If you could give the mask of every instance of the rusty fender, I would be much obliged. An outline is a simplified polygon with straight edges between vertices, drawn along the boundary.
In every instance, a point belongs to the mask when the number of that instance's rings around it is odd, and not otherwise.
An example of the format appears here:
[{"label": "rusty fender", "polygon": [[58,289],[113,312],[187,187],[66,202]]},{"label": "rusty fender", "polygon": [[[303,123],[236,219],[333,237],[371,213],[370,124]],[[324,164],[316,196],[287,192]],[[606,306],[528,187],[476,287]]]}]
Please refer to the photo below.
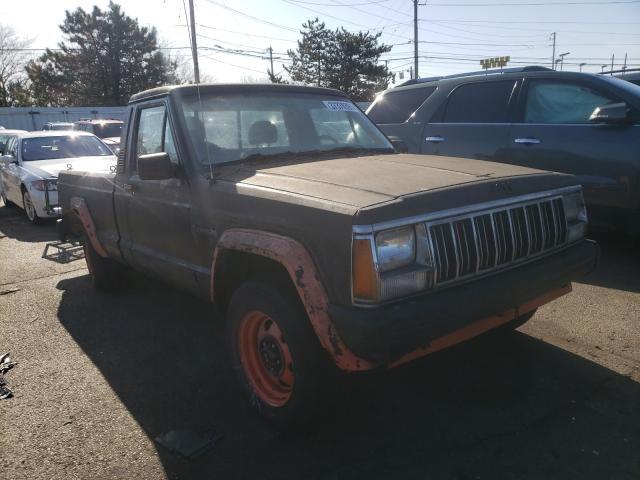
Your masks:
[{"label": "rusty fender", "polygon": [[106,258],[108,255],[106,251],[97,237],[97,234],[93,220],[85,200],[80,197],[72,197],[70,201],[70,207],[72,211],[78,218],[83,228],[86,235],[96,252],[101,256]]},{"label": "rusty fender", "polygon": [[328,314],[328,297],[319,277],[315,264],[306,249],[297,241],[287,237],[267,232],[247,229],[229,229],[223,233],[214,253],[211,270],[211,283],[210,292],[212,302],[214,298],[214,284],[216,261],[221,250],[226,249],[238,250],[272,259],[285,267],[297,291],[307,313],[308,317],[321,345],[329,354],[339,368],[348,371],[368,370],[377,366],[353,354],[340,338]]}]

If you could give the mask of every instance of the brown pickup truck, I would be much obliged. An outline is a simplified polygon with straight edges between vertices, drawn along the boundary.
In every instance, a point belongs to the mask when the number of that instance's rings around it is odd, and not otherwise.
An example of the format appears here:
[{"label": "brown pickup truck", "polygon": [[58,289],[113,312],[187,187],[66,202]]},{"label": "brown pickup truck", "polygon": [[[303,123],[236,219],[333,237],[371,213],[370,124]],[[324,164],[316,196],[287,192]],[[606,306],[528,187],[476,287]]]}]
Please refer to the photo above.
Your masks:
[{"label": "brown pickup truck", "polygon": [[356,372],[397,366],[499,327],[516,327],[533,315],[537,307],[571,291],[571,281],[592,270],[597,259],[598,245],[585,239],[586,215],[581,189],[572,176],[483,161],[397,153],[388,138],[346,97],[338,91],[309,87],[273,85],[192,85],[151,89],[131,97],[116,173],[61,172],[58,185],[65,235],[83,236],[88,267],[96,288],[113,288],[129,266],[214,302],[225,313],[231,358],[250,399],[264,416],[282,425],[314,412],[330,371]]}]

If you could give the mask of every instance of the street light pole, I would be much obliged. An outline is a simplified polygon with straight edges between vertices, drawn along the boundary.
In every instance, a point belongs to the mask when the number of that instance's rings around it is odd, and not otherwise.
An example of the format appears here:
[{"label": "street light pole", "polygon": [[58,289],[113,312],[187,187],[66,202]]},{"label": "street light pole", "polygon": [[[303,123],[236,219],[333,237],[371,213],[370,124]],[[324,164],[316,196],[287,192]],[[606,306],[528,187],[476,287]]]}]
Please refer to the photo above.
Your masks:
[{"label": "street light pole", "polygon": [[586,63],[581,63],[579,64],[580,72],[582,72],[583,66],[585,66],[588,64]]},{"label": "street light pole", "polygon": [[551,67],[555,70],[555,59],[556,39],[556,32],[554,32],[551,34],[553,42],[552,57]]},{"label": "street light pole", "polygon": [[560,71],[564,70],[563,69],[564,57],[570,54],[570,52],[566,52],[559,55],[560,59]]}]

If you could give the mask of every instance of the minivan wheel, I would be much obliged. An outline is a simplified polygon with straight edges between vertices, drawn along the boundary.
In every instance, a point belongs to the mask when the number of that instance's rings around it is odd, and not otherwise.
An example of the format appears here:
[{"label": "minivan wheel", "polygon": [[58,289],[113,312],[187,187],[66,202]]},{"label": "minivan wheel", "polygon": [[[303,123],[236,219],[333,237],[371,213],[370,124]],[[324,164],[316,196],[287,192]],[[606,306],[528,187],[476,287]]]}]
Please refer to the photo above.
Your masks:
[{"label": "minivan wheel", "polygon": [[91,278],[93,286],[97,290],[106,292],[115,290],[119,284],[122,277],[124,267],[114,260],[100,256],[95,249],[85,234],[82,241],[85,259]]},{"label": "minivan wheel", "polygon": [[318,417],[318,404],[326,392],[325,383],[328,372],[326,354],[322,351],[305,313],[294,301],[272,286],[265,283],[251,282],[240,286],[232,296],[227,313],[227,343],[233,366],[252,405],[262,416],[280,428],[301,426]]},{"label": "minivan wheel", "polygon": [[42,219],[37,215],[36,209],[30,196],[29,192],[24,189],[22,194],[23,200],[23,204],[26,215],[30,222],[34,225],[38,225],[42,223]]}]

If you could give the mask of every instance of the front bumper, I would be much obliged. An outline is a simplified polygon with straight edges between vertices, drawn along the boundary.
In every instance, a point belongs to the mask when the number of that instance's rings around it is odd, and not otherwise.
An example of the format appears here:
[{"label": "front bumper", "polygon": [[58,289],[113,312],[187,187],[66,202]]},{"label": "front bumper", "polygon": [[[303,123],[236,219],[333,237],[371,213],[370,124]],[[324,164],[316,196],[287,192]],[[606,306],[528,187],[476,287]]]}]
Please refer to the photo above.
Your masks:
[{"label": "front bumper", "polygon": [[37,214],[40,217],[59,217],[61,213],[61,208],[58,204],[58,192],[55,190],[41,191],[32,188],[29,192]]},{"label": "front bumper", "polygon": [[365,308],[330,305],[329,312],[337,331],[344,342],[355,355],[378,364],[388,364],[417,349],[426,347],[433,341],[488,317],[519,307],[567,285],[572,281],[593,270],[599,255],[599,247],[594,241],[584,240],[563,250],[537,260],[491,276],[389,305]]}]

